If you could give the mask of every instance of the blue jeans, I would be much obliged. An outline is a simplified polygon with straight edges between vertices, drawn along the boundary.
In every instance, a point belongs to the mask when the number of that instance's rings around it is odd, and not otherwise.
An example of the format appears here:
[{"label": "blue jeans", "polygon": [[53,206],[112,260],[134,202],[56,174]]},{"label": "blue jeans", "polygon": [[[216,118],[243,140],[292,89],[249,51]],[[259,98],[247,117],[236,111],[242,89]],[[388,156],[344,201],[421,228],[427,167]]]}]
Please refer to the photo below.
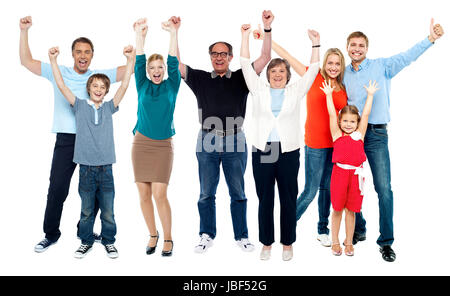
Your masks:
[{"label": "blue jeans", "polygon": [[[380,246],[392,245],[394,240],[393,229],[393,193],[391,189],[391,181],[390,160],[388,146],[388,134],[386,128],[374,128],[369,126],[366,133],[364,146],[366,155],[370,164],[375,190],[377,192],[379,201],[379,227],[380,235],[376,242]],[[356,219],[355,232],[361,234],[365,234],[366,230],[365,226],[366,222],[361,214],[356,214]]]},{"label": "blue jeans", "polygon": [[244,177],[247,161],[247,147],[244,133],[240,132],[236,134],[222,137],[201,130],[198,137],[196,155],[197,155],[200,185],[200,197],[198,203],[198,207],[200,218],[200,235],[204,233],[208,234],[211,238],[215,238],[216,234],[216,214],[215,197],[220,175],[220,165],[221,163],[231,199],[230,207],[232,218],[235,241],[244,238],[248,238],[248,232],[246,219],[247,201],[244,190]]},{"label": "blue jeans", "polygon": [[333,167],[332,158],[333,148],[326,148],[316,149],[305,146],[305,184],[304,189],[296,203],[296,219],[299,220],[315,197],[318,190],[319,190],[318,206],[319,215],[318,230],[318,234],[329,234],[328,223],[328,218],[330,214],[330,208],[331,204],[330,195],[330,185],[331,175]]},{"label": "blue jeans", "polygon": [[79,193],[82,201],[81,210],[81,214],[79,226],[79,234],[83,244],[92,245],[94,242],[93,230],[95,218],[94,210],[96,199],[98,202],[101,213],[100,217],[102,226],[101,235],[103,245],[112,244],[115,242],[116,228],[114,217],[114,197],[115,193],[114,186],[114,181],[112,171],[112,165],[96,166],[92,166],[80,165],[79,180]]}]

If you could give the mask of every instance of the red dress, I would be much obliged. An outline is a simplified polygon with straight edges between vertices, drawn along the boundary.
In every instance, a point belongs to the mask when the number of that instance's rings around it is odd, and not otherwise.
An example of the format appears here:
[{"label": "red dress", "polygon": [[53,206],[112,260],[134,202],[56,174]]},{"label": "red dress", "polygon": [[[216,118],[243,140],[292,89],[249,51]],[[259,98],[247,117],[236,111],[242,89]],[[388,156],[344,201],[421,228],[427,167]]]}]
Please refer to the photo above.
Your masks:
[{"label": "red dress", "polygon": [[[355,174],[356,168],[360,168],[366,159],[366,156],[364,150],[364,145],[359,132],[353,132],[350,136],[344,135],[337,139],[333,144],[333,150],[332,161],[334,164],[331,179],[330,188],[331,200],[334,211],[341,211],[345,208],[354,212],[360,212],[363,198],[358,175]],[[356,167],[350,170],[348,166]]]}]

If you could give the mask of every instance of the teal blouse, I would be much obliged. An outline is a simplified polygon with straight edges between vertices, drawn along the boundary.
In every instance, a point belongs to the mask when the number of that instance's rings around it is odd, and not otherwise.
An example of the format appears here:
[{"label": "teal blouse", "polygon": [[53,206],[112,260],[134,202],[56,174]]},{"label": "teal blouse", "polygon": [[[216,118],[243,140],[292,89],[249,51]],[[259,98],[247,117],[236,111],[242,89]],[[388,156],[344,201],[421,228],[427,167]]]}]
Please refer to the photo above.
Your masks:
[{"label": "teal blouse", "polygon": [[137,122],[132,134],[135,134],[138,130],[142,135],[155,140],[162,140],[172,137],[175,133],[173,117],[177,95],[181,81],[181,75],[178,68],[179,63],[177,57],[169,55],[167,60],[168,72],[168,79],[164,80],[161,84],[155,84],[146,77],[146,55],[137,55],[135,66],[135,79],[138,96],[138,101]]}]

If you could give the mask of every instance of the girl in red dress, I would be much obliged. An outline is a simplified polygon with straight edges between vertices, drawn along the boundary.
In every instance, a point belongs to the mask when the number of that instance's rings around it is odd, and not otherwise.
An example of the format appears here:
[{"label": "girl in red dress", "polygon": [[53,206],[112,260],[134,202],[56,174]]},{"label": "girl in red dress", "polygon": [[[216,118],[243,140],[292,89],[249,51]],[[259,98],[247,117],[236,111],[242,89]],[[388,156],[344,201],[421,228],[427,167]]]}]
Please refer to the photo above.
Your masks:
[{"label": "girl in red dress", "polygon": [[330,129],[333,140],[333,152],[332,161],[334,164],[332,174],[330,187],[331,195],[331,202],[333,207],[332,222],[332,254],[338,256],[342,254],[342,249],[339,242],[339,233],[343,210],[345,210],[345,219],[346,239],[344,240],[345,254],[349,256],[353,256],[354,252],[352,241],[355,225],[355,212],[360,212],[363,198],[363,182],[362,167],[363,163],[366,159],[363,140],[366,132],[369,116],[371,111],[374,93],[378,90],[376,82],[369,81],[369,86],[364,86],[368,95],[364,108],[360,117],[357,107],[350,105],[345,106],[340,112],[338,117],[336,114],[332,96],[334,88],[331,84],[324,81],[322,91],[326,94],[327,100],[327,105],[330,121]]}]

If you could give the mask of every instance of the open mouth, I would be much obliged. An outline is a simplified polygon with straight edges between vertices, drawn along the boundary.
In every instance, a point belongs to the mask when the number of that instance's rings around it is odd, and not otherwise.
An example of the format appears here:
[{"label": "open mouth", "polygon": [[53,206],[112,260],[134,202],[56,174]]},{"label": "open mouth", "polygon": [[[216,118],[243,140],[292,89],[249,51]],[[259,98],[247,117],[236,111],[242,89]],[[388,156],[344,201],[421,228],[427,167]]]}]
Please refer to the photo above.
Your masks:
[{"label": "open mouth", "polygon": [[162,77],[162,75],[160,74],[156,74],[152,75],[152,81],[155,82],[160,82]]},{"label": "open mouth", "polygon": [[79,60],[78,65],[79,63],[79,66],[83,68],[87,66],[87,60]]}]

